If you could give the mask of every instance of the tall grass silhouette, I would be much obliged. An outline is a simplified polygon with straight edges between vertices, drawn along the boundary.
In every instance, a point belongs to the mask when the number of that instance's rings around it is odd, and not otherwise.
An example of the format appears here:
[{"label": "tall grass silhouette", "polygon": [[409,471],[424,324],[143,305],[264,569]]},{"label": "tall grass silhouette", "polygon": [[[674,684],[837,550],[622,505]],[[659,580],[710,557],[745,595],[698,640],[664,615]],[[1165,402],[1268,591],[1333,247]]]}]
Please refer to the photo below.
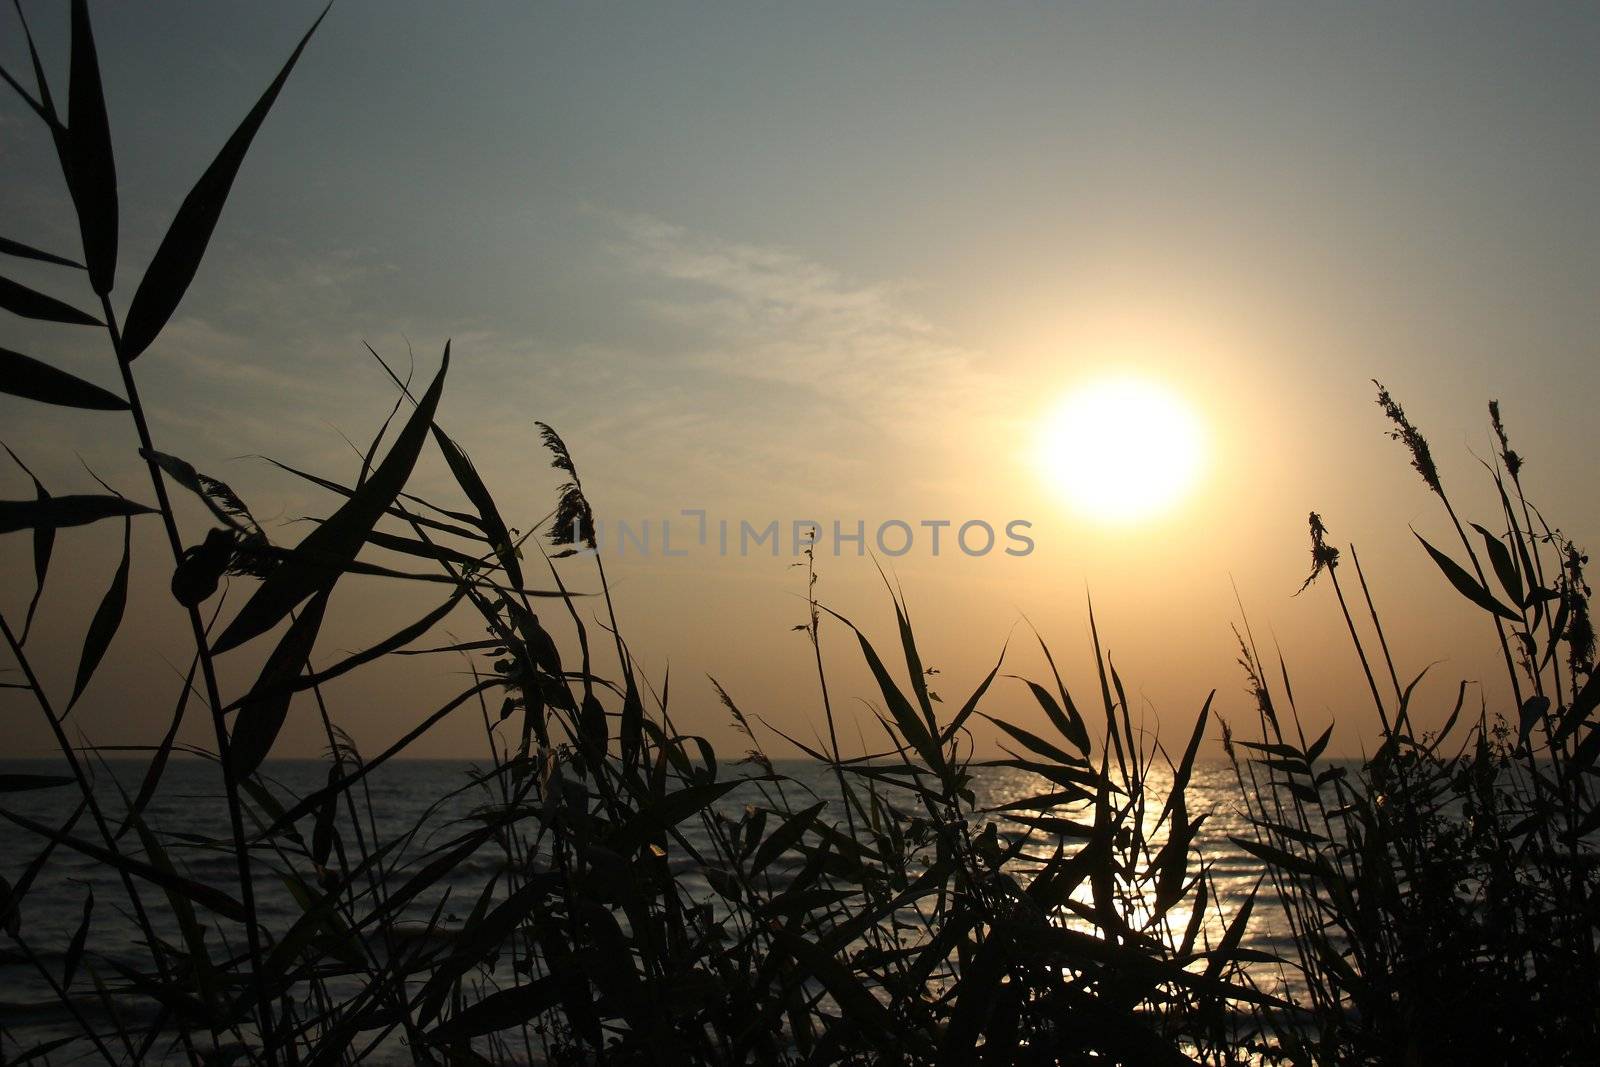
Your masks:
[{"label": "tall grass silhouette", "polygon": [[1249,634],[1241,642],[1241,660],[1256,696],[1258,740],[1229,742],[1256,835],[1236,842],[1266,862],[1294,935],[1307,1003],[1319,1024],[1279,1033],[1302,1063],[1585,1062],[1592,1059],[1600,1013],[1595,945],[1597,876],[1593,834],[1600,826],[1600,805],[1591,786],[1600,752],[1599,698],[1583,551],[1546,520],[1522,492],[1523,458],[1511,449],[1497,401],[1488,406],[1498,453],[1485,465],[1501,509],[1491,528],[1459,519],[1424,437],[1381,383],[1377,399],[1419,475],[1446,512],[1467,565],[1416,535],[1421,547],[1453,588],[1492,623],[1513,702],[1509,711],[1491,711],[1484,696],[1474,716],[1464,680],[1437,730],[1422,730],[1414,697],[1429,667],[1407,677],[1397,669],[1355,548],[1349,545],[1362,599],[1354,616],[1338,576],[1342,558],[1319,515],[1310,515],[1313,564],[1306,586],[1327,575],[1381,724],[1380,744],[1355,775],[1319,761],[1330,735],[1307,744],[1285,666],[1274,685]]},{"label": "tall grass silhouette", "polygon": [[[780,736],[719,685],[714,689],[752,748],[730,768],[704,739],[675,728],[666,690],[642,676],[619,624],[576,458],[554,428],[532,427],[565,480],[552,515],[516,534],[464,449],[436,419],[451,360],[448,342],[426,387],[394,373],[391,415],[351,472],[287,471],[328,493],[332,509],[293,547],[276,545],[232,488],[158,446],[137,381],[194,276],[252,140],[321,20],[320,16],[181,205],[120,319],[115,309],[119,209],[114,160],[87,4],[72,3],[69,99],[56,101],[24,20],[34,88],[0,71],[52,136],[82,235],[82,261],[5,240],[0,252],[77,272],[94,313],[1,279],[0,306],[23,317],[101,331],[123,386],[114,394],[17,351],[0,350],[0,390],[76,411],[125,413],[149,486],[57,495],[35,479],[32,499],[0,501],[0,532],[30,534],[37,584],[20,627],[0,621],[24,693],[53,732],[68,774],[0,776],[0,791],[75,792],[72,814],[50,825],[0,805],[0,817],[36,836],[33,855],[4,857],[0,929],[74,1024],[67,1036],[0,1049],[9,1061],[344,1064],[401,1048],[418,1063],[1071,1063],[1416,1062],[1474,1046],[1530,1056],[1541,1026],[1568,1026],[1556,1049],[1580,1057],[1594,1030],[1593,868],[1585,838],[1600,822],[1587,782],[1600,748],[1583,557],[1528,505],[1498,416],[1503,534],[1460,532],[1470,572],[1425,543],[1450,582],[1496,622],[1520,713],[1502,728],[1481,714],[1461,753],[1442,754],[1462,709],[1436,735],[1421,735],[1361,580],[1392,698],[1336,585],[1384,727],[1382,748],[1357,774],[1343,774],[1280,713],[1252,643],[1243,652],[1259,698],[1260,740],[1230,742],[1257,835],[1239,843],[1258,857],[1294,929],[1299,959],[1282,961],[1244,944],[1257,895],[1226,901],[1215,887],[1187,790],[1213,715],[1207,698],[1185,750],[1173,759],[1133,726],[1124,686],[1091,621],[1096,699],[1080,706],[1059,674],[1025,684],[1048,726],[1038,733],[984,711],[1006,653],[951,712],[935,697],[903,596],[889,588],[897,632],[881,644],[818,601],[807,555],[807,619],[828,748],[783,738],[829,769],[839,793],[831,804],[776,770],[759,738]],[[170,550],[171,593],[194,641],[187,675],[131,797],[62,726],[124,624],[134,522],[159,522]],[[42,684],[28,640],[61,529],[102,522],[123,524],[116,576],[90,620],[70,695]],[[459,783],[476,804],[445,836],[380,824],[368,780],[448,716],[479,715],[491,758]],[[344,674],[381,671],[400,654],[466,662],[472,681],[379,754],[362,753],[341,730],[323,686]],[[29,888],[61,851],[81,853],[115,872],[141,957],[100,951],[92,941],[93,893],[65,946],[35,942]],[[334,656],[317,646],[329,598],[347,575],[435,590],[437,607],[359,652]],[[219,838],[167,831],[148,815],[174,752],[213,761],[222,780],[229,831]],[[821,647],[825,635],[854,642],[874,680],[880,749],[843,759]],[[268,759],[295,698],[315,706],[327,747],[325,785],[297,796],[272,779]],[[1026,773],[1036,791],[986,809],[972,785],[990,767]],[[432,502],[413,492],[412,471],[428,450],[443,457],[460,499]],[[265,656],[258,677],[240,693],[219,684],[217,661],[246,646]],[[1422,439],[1384,392],[1380,395],[1426,481],[1450,508]],[[180,747],[179,727],[191,712],[212,720],[213,749]],[[999,732],[1007,757],[976,761],[971,727],[982,720]],[[465,863],[494,855],[471,900],[452,899]],[[1342,561],[1315,517],[1316,570],[1335,579]],[[269,886],[293,897],[294,915],[276,921],[259,903]],[[186,858],[225,855],[229,878],[199,878]],[[204,505],[205,530],[180,525],[178,493]],[[540,616],[565,614],[577,644],[562,650]],[[1299,983],[1265,989],[1261,967],[1296,969]],[[466,615],[482,636],[449,637]]]}]

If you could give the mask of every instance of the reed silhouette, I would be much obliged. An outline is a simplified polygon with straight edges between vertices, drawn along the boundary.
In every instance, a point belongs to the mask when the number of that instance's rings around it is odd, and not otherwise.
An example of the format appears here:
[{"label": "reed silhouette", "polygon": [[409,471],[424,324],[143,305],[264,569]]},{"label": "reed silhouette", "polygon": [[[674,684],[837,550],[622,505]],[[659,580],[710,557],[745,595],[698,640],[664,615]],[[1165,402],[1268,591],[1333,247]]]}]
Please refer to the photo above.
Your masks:
[{"label": "reed silhouette", "polygon": [[[1091,622],[1097,698],[1080,708],[1058,672],[1026,685],[1049,728],[1038,733],[983,711],[1005,656],[954,706],[936,698],[903,597],[893,587],[895,667],[866,633],[816,600],[814,559],[806,557],[806,618],[828,748],[784,737],[712,684],[751,749],[730,768],[705,740],[674,727],[667,693],[638,670],[611,600],[590,508],[572,451],[552,427],[536,430],[565,481],[550,520],[516,533],[467,454],[436,419],[451,347],[424,388],[376,358],[395,385],[390,416],[354,470],[333,476],[285,469],[330,494],[334,507],[293,547],[275,544],[236,492],[156,442],[135,372],[184,298],[252,140],[317,27],[316,22],[182,204],[120,319],[113,303],[120,205],[88,5],[72,2],[69,98],[56,101],[24,21],[35,87],[0,72],[52,135],[82,235],[82,261],[5,240],[0,252],[79,272],[94,313],[0,278],[0,304],[15,315],[101,331],[124,388],[114,394],[21,353],[0,348],[0,390],[67,409],[126,413],[148,487],[64,494],[0,501],[0,533],[29,533],[37,583],[20,627],[0,621],[24,693],[51,729],[67,773],[0,775],[0,793],[55,789],[77,798],[63,822],[45,824],[0,804],[0,817],[36,836],[37,852],[3,858],[2,938],[57,999],[72,1031],[38,1043],[0,1018],[0,1055],[8,1062],[341,1064],[400,1053],[419,1063],[1394,1063],[1585,1059],[1597,1024],[1593,833],[1600,817],[1589,783],[1600,747],[1584,556],[1527,502],[1496,404],[1498,519],[1469,538],[1445,494],[1425,441],[1382,387],[1379,401],[1460,535],[1466,568],[1424,541],[1447,580],[1495,623],[1517,701],[1515,718],[1463,715],[1466,688],[1442,730],[1420,733],[1363,575],[1361,623],[1338,582],[1343,557],[1313,514],[1313,580],[1330,578],[1383,725],[1378,752],[1350,773],[1301,732],[1287,676],[1271,684],[1246,628],[1240,656],[1258,699],[1257,740],[1226,739],[1256,834],[1237,843],[1259,859],[1275,905],[1218,892],[1187,791],[1214,714],[1207,698],[1185,750],[1173,758],[1133,726],[1123,683]],[[133,796],[62,725],[125,622],[133,522],[159,522],[169,543],[172,595],[194,641],[187,674]],[[446,717],[477,712],[491,758],[459,784],[476,805],[445,837],[381,827],[367,782]],[[98,522],[123,524],[116,576],[88,623],[71,694],[63,702],[40,681],[28,640],[61,529]],[[405,654],[466,662],[473,680],[381,753],[362,753],[340,729],[323,685]],[[141,958],[101,950],[93,941],[94,894],[66,944],[41,944],[30,924],[30,887],[59,853],[78,852],[114,871]],[[366,649],[332,658],[316,644],[329,597],[346,574],[437,590],[438,606]],[[854,641],[874,679],[882,748],[858,759],[840,756],[823,637]],[[227,835],[170,833],[148,816],[175,752],[214,762],[224,787]],[[295,697],[314,703],[327,745],[325,785],[296,796],[273,779],[267,761]],[[838,792],[831,804],[775,769],[761,737],[788,742],[828,768]],[[1281,905],[1293,930],[1296,957],[1283,960],[1244,943],[1254,911]],[[430,447],[443,457],[462,499],[434,503],[410,491],[413,468]],[[1037,790],[999,807],[981,806],[972,784],[988,767],[1025,772]],[[246,645],[266,653],[260,675],[240,694],[218,683],[217,659]],[[470,858],[498,856],[455,922],[442,889]],[[1007,757],[975,760],[970,726],[982,719],[1000,733]],[[177,744],[188,714],[211,718],[214,749]],[[173,500],[181,492],[205,506],[207,529],[184,529]],[[578,646],[562,650],[539,616],[565,613]],[[186,859],[225,855],[229,877],[197,877]],[[442,626],[470,611],[483,636],[462,642]],[[259,903],[281,885],[295,902],[287,920]],[[591,583],[607,611],[602,634],[585,623]]]}]

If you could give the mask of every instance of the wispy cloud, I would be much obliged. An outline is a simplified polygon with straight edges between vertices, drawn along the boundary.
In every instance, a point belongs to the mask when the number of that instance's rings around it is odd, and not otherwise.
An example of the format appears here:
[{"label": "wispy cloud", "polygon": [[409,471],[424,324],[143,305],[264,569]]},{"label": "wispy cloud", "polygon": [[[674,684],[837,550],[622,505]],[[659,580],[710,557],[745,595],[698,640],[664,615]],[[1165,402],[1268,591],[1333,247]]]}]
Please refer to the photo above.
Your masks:
[{"label": "wispy cloud", "polygon": [[670,297],[645,297],[639,303],[658,318],[698,330],[709,344],[696,362],[731,375],[808,387],[838,398],[852,407],[908,410],[920,407],[934,394],[969,390],[980,356],[952,342],[937,327],[905,309],[902,291],[893,286],[855,282],[834,270],[788,251],[710,237],[646,217],[619,218],[618,254],[637,272],[682,283]]},{"label": "wispy cloud", "polygon": [[[360,346],[368,340],[404,371],[408,334],[417,337],[419,365],[430,369],[445,332],[453,335],[456,362],[440,420],[469,447],[490,480],[538,506],[545,462],[537,447],[533,419],[551,420],[570,439],[598,494],[628,508],[788,500],[825,503],[842,492],[869,493],[891,476],[913,489],[950,476],[942,459],[1005,409],[1006,386],[984,369],[987,360],[908,308],[907,290],[895,283],[861,281],[791,251],[725,239],[645,217],[596,214],[612,258],[598,281],[627,322],[576,344],[544,341],[510,310],[502,323],[415,321],[388,294],[391,265],[358,250],[314,257],[276,246],[255,257],[224,257],[218,279],[189,312],[178,315],[143,365],[162,446],[204,465],[259,451],[336,475],[353,459],[339,432],[364,441],[387,412],[391,389]],[[303,506],[303,489],[227,465],[265,508]]]},{"label": "wispy cloud", "polygon": [[[813,492],[831,484],[867,489],[879,478],[898,472],[925,485],[944,480],[948,456],[962,448],[961,442],[1003,426],[1018,402],[1009,385],[987,370],[987,354],[961,345],[936,324],[909,309],[908,289],[893,282],[865,282],[788,250],[724,239],[647,217],[612,215],[614,256],[634,280],[620,285],[639,294],[631,306],[674,337],[675,350],[658,356],[690,394],[715,406],[711,441],[730,441],[746,470],[761,469]],[[911,473],[888,457],[910,458]],[[647,358],[632,360],[634,367],[649,367]]]}]

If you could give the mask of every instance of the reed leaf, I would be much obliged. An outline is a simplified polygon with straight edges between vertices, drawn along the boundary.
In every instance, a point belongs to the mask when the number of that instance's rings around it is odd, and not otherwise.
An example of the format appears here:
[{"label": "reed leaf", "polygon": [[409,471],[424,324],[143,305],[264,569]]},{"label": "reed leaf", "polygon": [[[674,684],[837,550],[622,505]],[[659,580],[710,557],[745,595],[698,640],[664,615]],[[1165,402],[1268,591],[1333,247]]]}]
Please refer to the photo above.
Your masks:
[{"label": "reed leaf", "polygon": [[94,495],[67,495],[63,496],[46,496],[30,501],[0,500],[0,534],[15,532],[24,529],[55,529],[89,524],[103,519],[152,513],[156,510],[118,496]]},{"label": "reed leaf", "polygon": [[179,694],[175,709],[166,732],[154,752],[138,791],[129,809],[129,813],[117,835],[118,839],[132,826],[133,818],[142,814],[154,797],[176,741],[194,685],[194,681],[199,664],[198,653],[192,659]]},{"label": "reed leaf", "polygon": [[1457,591],[1482,609],[1509,621],[1520,623],[1521,617],[1502,604],[1466,571],[1447,556],[1436,549],[1419,535],[1414,535]]},{"label": "reed leaf", "polygon": [[156,465],[166,474],[197,497],[219,521],[242,534],[259,534],[259,527],[243,502],[227,484],[199,472],[191,464],[177,456],[151,450],[141,450],[141,456]]},{"label": "reed leaf", "polygon": [[1518,750],[1525,750],[1534,727],[1548,714],[1551,703],[1549,699],[1541,695],[1534,695],[1525,699],[1519,710],[1518,722],[1517,745]]},{"label": "reed leaf", "polygon": [[109,391],[29,356],[0,347],[0,392],[45,403],[89,410],[114,411],[127,410],[129,406],[125,399]]},{"label": "reed leaf", "polygon": [[72,979],[78,975],[78,964],[83,962],[83,950],[90,934],[90,922],[94,917],[94,886],[90,886],[90,890],[83,899],[83,918],[78,919],[78,927],[72,934],[72,941],[67,942],[67,955],[61,962],[61,989],[72,989]]},{"label": "reed leaf", "polygon": [[101,320],[62,301],[34,290],[4,277],[0,277],[0,308],[26,318],[72,325],[104,326]]},{"label": "reed leaf", "polygon": [[[1035,681],[1022,679],[1057,731],[1085,757],[1092,747],[1085,724],[1074,708],[1071,714],[1064,713],[1062,706],[1058,704],[1056,698]],[[1081,758],[1069,757],[1081,762]]]},{"label": "reed leaf", "polygon": [[499,678],[477,682],[429,714],[376,757],[362,763],[354,773],[345,776],[336,787],[324,788],[300,800],[273,821],[257,838],[266,840],[291,827],[295,821],[316,810],[331,795],[338,795],[348,791],[371,773],[407,749],[443,719],[480,693],[504,684]]},{"label": "reed leaf", "polygon": [[120,627],[126,609],[131,559],[131,517],[125,517],[122,556],[111,583],[92,618],[83,644],[72,693],[67,705],[69,712],[84,692]]},{"label": "reed leaf", "polygon": [[103,297],[113,288],[117,255],[118,235],[117,181],[108,120],[97,54],[86,0],[73,0],[71,7],[71,57],[67,128],[57,138],[63,169],[79,221],[86,265],[92,289]]},{"label": "reed leaf", "polygon": [[83,264],[68,258],[44,251],[11,239],[0,237],[0,253],[47,263],[80,269],[84,269]]},{"label": "reed leaf", "polygon": [[1573,697],[1568,707],[1561,715],[1560,723],[1551,739],[1551,745],[1559,745],[1576,731],[1600,705],[1600,671],[1591,674],[1583,686]]},{"label": "reed leaf", "polygon": [[717,783],[692,785],[668,794],[641,809],[606,841],[609,848],[625,857],[648,843],[651,839],[702,811],[742,783],[736,780]]},{"label": "reed leaf", "polygon": [[499,952],[511,939],[518,928],[546,904],[557,885],[558,877],[548,873],[533,876],[492,910],[463,925],[449,956],[434,972],[417,998],[423,1006],[418,1015],[419,1024],[426,1026],[437,1013],[448,987],[463,976],[483,957]]},{"label": "reed leaf", "polygon": [[[385,514],[421,526],[464,539],[486,541],[481,532],[442,522],[427,516],[413,514],[396,506],[385,508]],[[356,490],[333,481],[288,465],[268,457],[259,457],[277,468],[347,498],[353,497]],[[400,498],[414,499],[403,493]]]},{"label": "reed leaf", "polygon": [[750,862],[749,873],[751,878],[758,876],[780,855],[799,844],[826,804],[825,800],[790,815],[770,834],[756,848]]},{"label": "reed leaf", "polygon": [[304,676],[290,680],[289,687],[292,691],[303,691],[325,683],[361,666],[374,662],[428,633],[446,617],[462,600],[465,592],[458,590],[445,602],[422,618],[385,639],[322,670],[308,673]]},{"label": "reed leaf", "polygon": [[988,715],[983,717],[1021,744],[1038,755],[1065,766],[1085,766],[1084,761],[1053,745],[1029,731],[1005,721]]},{"label": "reed leaf", "polygon": [[838,1003],[854,1024],[860,1026],[870,1043],[884,1055],[897,1056],[907,1049],[926,1055],[932,1054],[931,1043],[925,1034],[897,1026],[884,1007],[856,977],[830,954],[819,949],[815,944],[780,927],[773,931],[774,943],[798,962],[807,976],[819,982]]},{"label": "reed leaf", "polygon": [[555,975],[544,975],[532,981],[490,994],[433,1028],[427,1035],[434,1042],[441,1045],[467,1038],[480,1036],[519,1025],[549,1011],[562,1003],[562,984]]},{"label": "reed leaf", "polygon": [[[366,543],[373,547],[425,559],[430,559],[463,569],[476,570],[484,566],[484,560],[460,551],[421,540],[375,530],[368,533]],[[520,573],[512,585],[520,586]]]},{"label": "reed leaf", "polygon": [[[33,530],[33,557],[35,577],[35,587],[26,612],[20,643],[26,643],[42,594],[53,552],[56,530],[53,525],[38,525]],[[4,446],[7,452],[34,484],[37,503],[41,504],[50,499],[50,495],[41,482],[8,445]]]},{"label": "reed leaf", "polygon": [[19,792],[72,785],[76,779],[68,776],[21,773],[0,773],[0,793]]},{"label": "reed leaf", "polygon": [[826,608],[822,608],[850,628],[857,638],[864,657],[877,683],[892,716],[903,737],[933,772],[943,777],[946,770],[940,747],[934,743],[933,736],[928,733],[923,720],[893,680],[868,638],[849,620]]},{"label": "reed leaf", "polygon": [[246,912],[239,902],[224,892],[105,848],[62,831],[54,830],[23,815],[0,808],[0,817],[32,833],[69,848],[101,863],[125,872],[203,906],[226,918],[239,922],[246,922]]},{"label": "reed leaf", "polygon": [[1259,879],[1238,907],[1229,923],[1217,948],[1212,953],[1205,973],[1212,978],[1216,978],[1221,974],[1223,966],[1229,955],[1237,950],[1246,932],[1258,893],[1264,877]]},{"label": "reed leaf", "polygon": [[323,619],[329,594],[325,589],[315,593],[291,624],[267,660],[250,692],[242,699],[229,741],[229,756],[236,776],[246,777],[255,772],[269,752],[285,720],[294,689],[294,681],[305,668]]},{"label": "reed leaf", "polygon": [[1005,658],[1006,646],[1003,646],[1002,651],[995,665],[975,689],[940,735],[940,744],[947,744],[953,739],[976,710],[979,703],[987,693]]},{"label": "reed leaf", "polygon": [[137,287],[124,325],[120,355],[126,363],[135,360],[155,340],[176,309],[198,269],[247,150],[304,49],[332,6],[330,1],[293,50],[281,70],[185,198]]},{"label": "reed leaf", "polygon": [[[1503,589],[1510,598],[1512,604],[1520,607],[1527,606],[1527,595],[1522,577],[1508,547],[1501,539],[1479,524],[1471,523],[1472,527],[1479,533],[1483,541],[1494,572]],[[1530,571],[1529,580],[1533,577]]]},{"label": "reed leaf", "polygon": [[219,653],[236,647],[270,629],[303,600],[321,590],[330,589],[344,568],[352,562],[372,529],[410,476],[433,418],[449,366],[450,349],[447,342],[438,374],[382,463],[367,480],[329,519],[308,535],[270,575],[215,642],[212,650]]},{"label": "reed leaf", "polygon": [[518,551],[491,495],[470,459],[457,443],[435,425],[432,429],[433,435],[452,473],[465,494],[477,510],[483,530],[512,586],[520,587],[523,583]]}]

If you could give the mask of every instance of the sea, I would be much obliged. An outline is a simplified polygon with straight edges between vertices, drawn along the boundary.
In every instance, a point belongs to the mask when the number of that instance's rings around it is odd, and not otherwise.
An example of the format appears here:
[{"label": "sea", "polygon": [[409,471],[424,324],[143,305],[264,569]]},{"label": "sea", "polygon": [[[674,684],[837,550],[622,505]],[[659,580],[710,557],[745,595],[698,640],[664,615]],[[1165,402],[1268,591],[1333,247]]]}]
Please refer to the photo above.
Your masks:
[{"label": "sea", "polygon": [[[63,845],[56,848],[20,902],[17,940],[0,933],[0,1064],[77,1029],[41,972],[60,982],[69,946],[82,921],[89,892],[95,896],[85,954],[69,993],[82,1016],[101,1026],[107,1021],[93,985],[96,978],[113,988],[123,983],[115,965],[149,967],[117,873],[102,862]],[[459,834],[473,809],[490,799],[478,788],[463,789],[476,765],[466,761],[406,759],[383,764],[366,778],[376,838],[386,841],[419,824],[422,829],[395,856],[390,868],[419,865],[426,850]],[[191,878],[237,895],[237,872],[232,855],[205,847],[204,839],[227,837],[228,819],[219,770],[210,761],[175,757],[166,768],[158,793],[145,811],[146,822],[166,840],[172,862]],[[1230,839],[1253,836],[1234,770],[1226,760],[1196,762],[1186,795],[1189,819],[1207,815],[1191,851],[1191,873],[1197,856],[1207,866],[1221,915],[1209,921],[1204,937],[1215,945],[1223,923],[1261,880],[1262,865]],[[453,869],[438,890],[415,900],[408,920],[420,929],[443,898],[443,926],[459,923],[505,860],[488,846]],[[843,820],[836,780],[827,765],[779,760],[774,766],[795,809],[825,800],[824,816]],[[1242,945],[1291,960],[1295,957],[1288,927],[1268,881],[1261,888]],[[976,767],[972,787],[980,808],[993,808],[1053,789],[1024,770]],[[56,827],[70,815],[79,796],[75,786],[0,794],[0,809]],[[274,760],[264,766],[264,776],[284,806],[326,784],[326,761]],[[113,759],[94,765],[97,788],[110,818],[123,809],[117,790],[136,795],[147,766],[142,759]],[[0,875],[15,886],[43,845],[40,837],[0,818]],[[302,910],[287,889],[272,877],[258,878],[258,909],[269,930],[286,930]],[[1292,967],[1252,962],[1252,978],[1266,992],[1296,985]],[[146,900],[159,936],[182,943],[168,905],[161,892],[146,892]],[[0,760],[0,774],[65,774],[65,765],[45,760]],[[747,804],[765,803],[755,785],[728,792],[718,805],[730,818],[738,819]],[[686,857],[672,857],[683,884],[696,897],[713,895],[699,868]],[[998,813],[977,820],[995,822],[1002,846],[1028,834],[1028,828]],[[369,1063],[410,1063],[410,1057],[396,1040],[378,1049]],[[1056,840],[1034,830],[1028,853],[1048,856]],[[698,819],[681,824],[691,844],[704,845]],[[1154,796],[1164,799],[1165,771],[1151,769]],[[92,841],[98,836],[85,814],[74,835]],[[755,772],[754,767],[722,768],[722,776]],[[129,832],[122,846],[137,855],[137,836]],[[1063,810],[1056,813],[1082,820],[1090,816]]]}]

